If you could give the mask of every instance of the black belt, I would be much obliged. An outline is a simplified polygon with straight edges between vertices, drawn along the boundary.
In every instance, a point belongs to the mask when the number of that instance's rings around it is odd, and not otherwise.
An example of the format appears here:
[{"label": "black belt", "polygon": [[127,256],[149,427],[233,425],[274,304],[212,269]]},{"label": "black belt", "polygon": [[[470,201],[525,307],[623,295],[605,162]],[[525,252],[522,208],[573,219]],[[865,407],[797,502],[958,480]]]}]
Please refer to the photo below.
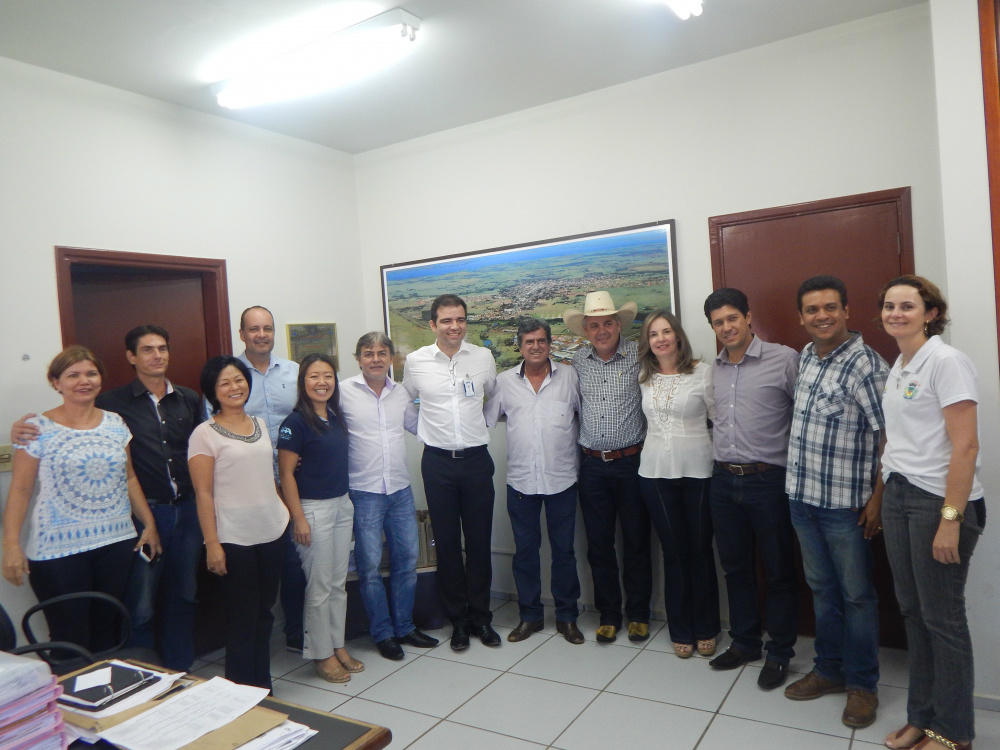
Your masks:
[{"label": "black belt", "polygon": [[759,462],[740,464],[715,461],[714,463],[715,467],[722,470],[737,476],[751,475],[777,469],[784,471],[785,467]]},{"label": "black belt", "polygon": [[195,495],[193,491],[188,493],[183,493],[174,498],[161,500],[156,498],[147,498],[147,502],[150,506],[159,505],[177,505],[190,500],[195,500]]},{"label": "black belt", "polygon": [[457,459],[471,457],[488,451],[487,445],[474,446],[462,449],[444,449],[429,445],[425,445],[425,451]]},{"label": "black belt", "polygon": [[599,450],[591,449],[581,446],[582,452],[587,456],[600,459],[606,462],[608,462],[637,454],[641,452],[643,445],[642,441],[634,445],[615,450]]}]

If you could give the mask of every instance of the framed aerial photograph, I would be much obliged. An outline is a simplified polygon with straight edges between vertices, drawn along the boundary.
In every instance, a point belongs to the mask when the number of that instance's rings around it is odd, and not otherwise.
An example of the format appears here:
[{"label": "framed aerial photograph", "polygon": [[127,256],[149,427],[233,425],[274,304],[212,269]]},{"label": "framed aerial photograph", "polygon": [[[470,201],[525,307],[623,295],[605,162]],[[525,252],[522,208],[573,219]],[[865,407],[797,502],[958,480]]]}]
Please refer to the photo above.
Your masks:
[{"label": "framed aerial photograph", "polygon": [[436,340],[429,324],[431,303],[439,294],[452,293],[463,297],[468,307],[468,342],[492,349],[499,372],[512,367],[521,360],[514,341],[519,318],[534,316],[550,322],[553,335],[552,357],[561,362],[569,362],[577,349],[588,341],[567,331],[562,319],[565,309],[581,309],[587,292],[607,289],[619,308],[627,301],[636,301],[639,311],[635,322],[623,334],[635,340],[647,313],[661,307],[678,313],[675,228],[673,219],[646,224],[380,267],[386,331],[397,347],[392,376],[401,382],[405,355]]},{"label": "framed aerial photograph", "polygon": [[313,353],[325,353],[332,357],[339,373],[339,361],[336,328],[336,323],[323,323],[321,324],[286,324],[286,332],[290,359],[299,364],[306,355]]}]

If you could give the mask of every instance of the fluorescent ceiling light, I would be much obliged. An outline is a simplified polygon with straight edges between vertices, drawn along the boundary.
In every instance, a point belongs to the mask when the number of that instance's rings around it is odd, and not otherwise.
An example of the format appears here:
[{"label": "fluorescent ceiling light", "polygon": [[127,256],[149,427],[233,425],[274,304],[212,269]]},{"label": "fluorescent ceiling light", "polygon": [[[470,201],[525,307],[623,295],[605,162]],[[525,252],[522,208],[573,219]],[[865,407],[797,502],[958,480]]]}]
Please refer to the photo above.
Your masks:
[{"label": "fluorescent ceiling light", "polygon": [[702,12],[702,0],[664,0],[667,6],[682,20],[688,20],[692,15],[696,16],[700,16]]},{"label": "fluorescent ceiling light", "polygon": [[[257,37],[254,41],[266,50],[262,59],[249,63],[212,87],[220,106],[232,109],[314,95],[360,79],[392,64],[409,52],[421,20],[399,7],[352,25],[318,34],[314,26],[292,31],[287,26],[277,27],[277,36]],[[244,51],[237,45],[226,62],[213,61],[203,73],[214,77],[235,59],[239,60]]]}]

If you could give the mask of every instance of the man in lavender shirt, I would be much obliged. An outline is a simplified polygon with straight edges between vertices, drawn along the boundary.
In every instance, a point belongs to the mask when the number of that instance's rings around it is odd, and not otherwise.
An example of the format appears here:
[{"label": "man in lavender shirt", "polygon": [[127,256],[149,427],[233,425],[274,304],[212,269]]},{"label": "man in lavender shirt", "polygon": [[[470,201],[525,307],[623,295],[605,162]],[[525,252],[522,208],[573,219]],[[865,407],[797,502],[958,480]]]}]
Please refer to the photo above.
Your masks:
[{"label": "man in lavender shirt", "polygon": [[[357,343],[355,354],[362,373],[340,383],[341,406],[349,431],[349,493],[354,506],[355,553],[362,601],[369,619],[371,634],[381,655],[391,661],[405,658],[400,642],[423,649],[434,647],[439,641],[414,628],[412,616],[417,580],[418,535],[414,499],[406,466],[405,430],[415,433],[417,425],[417,409],[407,391],[387,377],[395,350],[393,343],[384,333],[374,331],[364,334]],[[390,596],[388,600],[380,571],[384,534],[389,548],[390,560]]]},{"label": "man in lavender shirt", "polygon": [[[704,311],[723,348],[714,363],[714,390],[717,414],[713,432],[714,471],[709,495],[717,547],[726,578],[732,645],[709,664],[715,669],[728,670],[762,658],[762,647],[768,653],[757,684],[766,691],[784,684],[796,641],[798,604],[794,552],[794,536],[785,489],[788,443],[799,354],[787,346],[764,342],[751,332],[751,315],[746,295],[738,289],[724,288],[714,292],[705,300]],[[758,554],[764,564],[767,580],[766,625],[769,641],[763,642],[754,563]]]}]

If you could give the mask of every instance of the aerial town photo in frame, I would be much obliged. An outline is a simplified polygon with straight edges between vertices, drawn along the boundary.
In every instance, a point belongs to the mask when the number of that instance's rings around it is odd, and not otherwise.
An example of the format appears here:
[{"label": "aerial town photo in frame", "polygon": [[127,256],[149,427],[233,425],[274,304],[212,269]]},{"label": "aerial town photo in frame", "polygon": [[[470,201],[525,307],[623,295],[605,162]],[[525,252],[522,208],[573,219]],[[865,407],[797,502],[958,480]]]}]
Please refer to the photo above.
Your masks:
[{"label": "aerial town photo in frame", "polygon": [[387,332],[397,348],[392,374],[397,381],[402,381],[404,359],[409,352],[433,342],[435,336],[429,325],[431,302],[442,293],[455,293],[468,304],[468,342],[492,349],[499,372],[514,366],[520,359],[514,340],[519,319],[530,315],[550,322],[553,335],[552,357],[566,363],[586,340],[567,331],[561,317],[567,308],[582,309],[585,295],[592,290],[608,290],[619,307],[627,301],[636,301],[640,313],[625,335],[635,340],[646,314],[660,307],[677,312],[677,276],[674,220],[665,220],[642,225],[381,267],[384,314]]}]

